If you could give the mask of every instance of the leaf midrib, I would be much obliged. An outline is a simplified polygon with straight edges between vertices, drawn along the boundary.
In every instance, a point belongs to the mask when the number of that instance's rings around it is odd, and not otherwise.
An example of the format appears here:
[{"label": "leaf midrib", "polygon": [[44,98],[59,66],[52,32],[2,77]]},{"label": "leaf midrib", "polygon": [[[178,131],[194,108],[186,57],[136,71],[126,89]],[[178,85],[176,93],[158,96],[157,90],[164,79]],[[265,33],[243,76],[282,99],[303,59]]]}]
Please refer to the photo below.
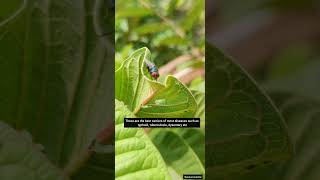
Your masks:
[{"label": "leaf midrib", "polygon": [[81,0],[81,12],[80,10],[81,17],[81,22],[80,33],[79,33],[81,36],[80,41],[80,45],[81,49],[79,53],[80,53],[80,57],[79,61],[80,65],[80,68],[78,72],[76,72],[76,82],[73,88],[73,92],[71,95],[71,101],[68,107],[63,120],[64,123],[60,139],[58,145],[59,145],[58,150],[57,162],[61,163],[61,158],[62,156],[64,143],[66,138],[65,139],[67,129],[70,122],[71,113],[73,109],[74,105],[76,101],[75,98],[77,93],[78,93],[81,80],[81,77],[85,69],[85,64],[87,52],[87,43],[86,45],[87,39],[87,30],[86,11],[85,0]]}]

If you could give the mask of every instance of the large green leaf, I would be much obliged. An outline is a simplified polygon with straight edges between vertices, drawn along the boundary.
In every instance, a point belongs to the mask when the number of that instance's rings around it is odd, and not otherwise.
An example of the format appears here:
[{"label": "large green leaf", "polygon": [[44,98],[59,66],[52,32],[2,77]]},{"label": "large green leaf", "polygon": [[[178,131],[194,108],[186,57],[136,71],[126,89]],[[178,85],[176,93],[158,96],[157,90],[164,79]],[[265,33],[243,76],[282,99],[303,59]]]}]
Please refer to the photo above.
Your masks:
[{"label": "large green leaf", "polygon": [[220,51],[206,43],[206,76],[211,78],[206,78],[206,92],[208,92],[206,98],[206,127],[207,131],[206,136],[206,166],[207,178],[211,179],[231,177],[233,176],[237,177],[241,173],[251,172],[255,169],[268,164],[286,160],[290,158],[292,154],[292,147],[287,132],[286,126],[280,114],[269,98],[266,95],[242,69],[236,65],[227,57],[223,55]]},{"label": "large green leaf", "polygon": [[178,135],[182,138],[183,138],[185,142],[189,145],[198,157],[204,166],[205,164],[205,147],[204,149],[205,143],[205,133],[203,129],[189,128],[181,128],[177,129],[172,129],[172,132],[176,133]]},{"label": "large green leaf", "polygon": [[136,117],[127,107],[123,102],[116,101],[116,107],[115,111],[116,115],[116,128],[115,141],[116,139],[115,148],[116,152],[115,163],[116,164],[115,169],[116,180],[135,180],[146,179],[165,180],[170,179],[167,168],[158,150],[154,146],[151,141],[145,133],[143,129],[135,128],[124,128],[123,121],[125,117]]},{"label": "large green leaf", "polygon": [[[156,129],[151,131],[150,136],[162,155],[169,169],[172,179],[183,179],[183,174],[205,174],[204,164],[202,163],[204,160],[204,134],[199,134],[196,132],[191,132],[190,136],[187,135],[188,132],[184,133],[187,137],[182,136],[183,133],[178,129],[173,130],[167,129]],[[197,152],[194,150],[198,150]]]},{"label": "large green leaf", "polygon": [[320,168],[319,166],[320,148],[318,141],[320,134],[318,130],[320,126],[319,122],[320,116],[319,102],[287,92],[272,92],[271,95],[284,116],[288,125],[289,133],[295,145],[295,155],[291,160],[285,163],[272,165],[265,168],[261,168],[240,178],[246,180],[253,180],[257,179],[266,180],[272,179],[279,180],[298,180],[302,179],[307,180],[315,180],[320,178],[319,172]]},{"label": "large green leaf", "polygon": [[18,180],[22,179],[27,180],[67,180],[68,178],[64,176],[62,172],[58,169],[47,159],[43,153],[40,145],[33,144],[31,137],[26,131],[18,132],[13,129],[6,124],[0,121],[0,180]]},{"label": "large green leaf", "polygon": [[[114,30],[113,26],[106,24],[104,20],[112,13],[105,0],[15,0],[1,2],[0,11],[0,75],[2,79],[0,86],[0,119],[18,129],[27,129],[32,135],[35,142],[43,144],[48,157],[59,167],[65,167],[81,159],[83,154],[88,151],[88,147],[101,129],[105,128],[108,121],[114,120],[114,103],[109,103],[114,101],[113,91],[114,83],[113,79],[114,71],[111,67],[114,62],[112,47],[113,37],[107,38],[106,33]],[[6,11],[6,7],[11,7],[10,11]]]}]

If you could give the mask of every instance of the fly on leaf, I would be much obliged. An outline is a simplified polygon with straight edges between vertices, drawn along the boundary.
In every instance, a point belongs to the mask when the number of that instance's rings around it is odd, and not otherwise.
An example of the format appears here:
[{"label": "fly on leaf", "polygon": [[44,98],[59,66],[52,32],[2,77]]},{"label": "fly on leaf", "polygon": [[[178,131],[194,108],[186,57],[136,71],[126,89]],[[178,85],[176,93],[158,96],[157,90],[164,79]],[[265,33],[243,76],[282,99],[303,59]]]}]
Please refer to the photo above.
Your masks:
[{"label": "fly on leaf", "polygon": [[159,72],[157,67],[154,63],[150,62],[145,62],[146,65],[149,72],[152,77],[156,80],[159,78]]}]

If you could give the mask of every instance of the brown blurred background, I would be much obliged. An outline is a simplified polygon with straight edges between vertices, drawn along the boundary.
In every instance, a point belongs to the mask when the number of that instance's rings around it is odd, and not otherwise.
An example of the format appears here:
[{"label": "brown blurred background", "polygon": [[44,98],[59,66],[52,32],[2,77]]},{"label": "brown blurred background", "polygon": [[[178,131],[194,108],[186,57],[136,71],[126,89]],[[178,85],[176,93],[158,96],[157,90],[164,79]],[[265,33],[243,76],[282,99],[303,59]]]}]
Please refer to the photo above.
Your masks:
[{"label": "brown blurred background", "polygon": [[[316,0],[243,0],[239,1],[235,0],[214,0],[212,1],[206,0],[206,39],[210,42],[222,49],[229,55],[230,55],[244,67],[251,72],[260,73],[259,70],[264,70],[271,62],[279,59],[278,57],[291,50],[293,52],[292,56],[296,58],[298,56],[313,56],[309,58],[319,57],[320,37],[320,1]],[[304,55],[299,54],[294,55],[298,50]]]}]

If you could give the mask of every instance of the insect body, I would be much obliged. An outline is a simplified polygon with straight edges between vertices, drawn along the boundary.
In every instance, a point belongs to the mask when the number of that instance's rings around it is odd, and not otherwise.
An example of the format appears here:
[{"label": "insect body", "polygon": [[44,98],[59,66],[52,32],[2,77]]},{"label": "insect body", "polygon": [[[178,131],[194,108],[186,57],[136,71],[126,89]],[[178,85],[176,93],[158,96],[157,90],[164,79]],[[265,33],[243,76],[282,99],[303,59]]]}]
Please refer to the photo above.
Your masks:
[{"label": "insect body", "polygon": [[159,76],[159,72],[157,67],[154,63],[150,62],[145,62],[148,70],[150,74],[153,78],[157,80]]}]

